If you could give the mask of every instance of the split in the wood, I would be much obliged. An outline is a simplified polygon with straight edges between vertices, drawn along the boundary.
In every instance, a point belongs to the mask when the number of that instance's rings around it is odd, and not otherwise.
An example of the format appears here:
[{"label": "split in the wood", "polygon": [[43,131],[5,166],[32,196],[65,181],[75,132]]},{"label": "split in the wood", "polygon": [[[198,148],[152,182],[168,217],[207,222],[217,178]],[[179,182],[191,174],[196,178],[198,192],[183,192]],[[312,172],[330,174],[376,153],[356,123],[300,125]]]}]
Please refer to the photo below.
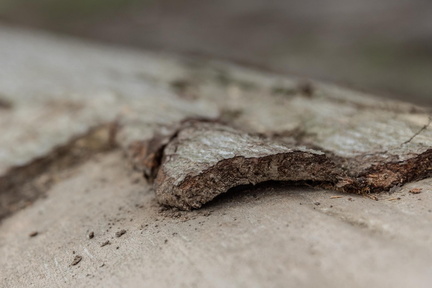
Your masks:
[{"label": "split in the wood", "polygon": [[12,168],[4,175],[0,177],[0,221],[9,215],[27,206],[37,199],[45,195],[47,190],[56,182],[61,172],[86,161],[93,155],[110,151],[114,149],[117,145],[115,141],[116,134],[119,127],[117,122],[114,122],[101,125],[90,129],[85,133],[75,137],[65,144],[57,147],[42,157],[36,159],[25,165]]},{"label": "split in the wood", "polygon": [[407,182],[421,179],[432,175],[432,149],[400,161],[397,156],[384,153],[370,153],[350,158],[346,158],[318,149],[319,145],[315,143],[312,149],[297,144],[293,145],[296,141],[287,141],[247,133],[216,121],[202,120],[188,120],[179,124],[166,135],[157,135],[148,141],[136,142],[131,147],[131,152],[135,165],[142,169],[146,178],[154,185],[157,199],[160,204],[186,210],[198,208],[231,188],[242,185],[255,184],[267,181],[312,181],[322,188],[359,194],[384,191]]}]

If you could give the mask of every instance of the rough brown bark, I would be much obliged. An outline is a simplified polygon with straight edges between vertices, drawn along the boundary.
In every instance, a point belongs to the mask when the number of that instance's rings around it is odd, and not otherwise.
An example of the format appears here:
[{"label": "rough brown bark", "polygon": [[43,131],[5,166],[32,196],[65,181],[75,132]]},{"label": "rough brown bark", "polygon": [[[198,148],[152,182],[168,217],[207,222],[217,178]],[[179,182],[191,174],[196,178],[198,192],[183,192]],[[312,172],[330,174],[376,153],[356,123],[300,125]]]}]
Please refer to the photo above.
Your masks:
[{"label": "rough brown bark", "polygon": [[[200,207],[231,188],[242,185],[255,184],[267,181],[311,181],[318,182],[317,186],[340,191],[360,194],[365,193],[386,191],[395,186],[399,186],[409,181],[422,179],[430,176],[432,171],[432,149],[400,159],[402,155],[393,155],[389,152],[373,153],[365,153],[352,157],[343,157],[329,151],[306,149],[303,143],[287,136],[280,140],[274,137],[253,135],[214,121],[192,120],[183,122],[169,135],[163,136],[159,135],[147,141],[136,143],[131,147],[135,161],[141,165],[146,178],[151,182],[155,179],[154,186],[159,203],[185,210]],[[320,149],[318,144],[315,144],[316,149]]]},{"label": "rough brown bark", "polygon": [[284,181],[295,181],[306,180],[335,183],[338,169],[331,160],[322,152],[302,147],[291,147],[283,143],[248,134],[218,123],[192,121],[185,124],[177,134],[163,150],[161,165],[154,184],[158,200],[161,204],[188,210],[192,208],[198,208],[229,189],[240,185],[255,184],[271,180]]}]

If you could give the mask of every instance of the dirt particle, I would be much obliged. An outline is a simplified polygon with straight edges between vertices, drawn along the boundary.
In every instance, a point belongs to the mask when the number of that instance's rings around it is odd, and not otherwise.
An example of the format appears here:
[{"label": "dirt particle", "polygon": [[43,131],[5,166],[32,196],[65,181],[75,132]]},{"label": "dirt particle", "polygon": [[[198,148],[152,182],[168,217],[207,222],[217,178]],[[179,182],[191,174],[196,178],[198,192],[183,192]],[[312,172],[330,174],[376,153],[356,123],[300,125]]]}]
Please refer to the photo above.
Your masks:
[{"label": "dirt particle", "polygon": [[39,233],[38,231],[34,231],[30,233],[29,236],[30,237],[32,238],[37,236]]},{"label": "dirt particle", "polygon": [[13,106],[11,102],[5,99],[0,98],[0,109],[8,110],[12,108]]},{"label": "dirt particle", "polygon": [[93,239],[94,237],[94,232],[93,231],[89,233],[88,236],[89,239]]},{"label": "dirt particle", "polygon": [[110,245],[112,243],[108,240],[104,242],[103,242],[100,247],[103,247],[107,245]]},{"label": "dirt particle", "polygon": [[314,202],[314,205],[318,206],[322,203],[319,202]]},{"label": "dirt particle", "polygon": [[343,198],[343,196],[331,196],[330,199],[336,199]]},{"label": "dirt particle", "polygon": [[116,232],[115,235],[117,238],[122,237],[120,236],[124,235],[127,231],[124,229],[121,230]]},{"label": "dirt particle", "polygon": [[82,258],[82,256],[78,255],[76,255],[71,264],[73,266],[74,266],[81,262]]},{"label": "dirt particle", "polygon": [[297,89],[303,95],[307,97],[309,97],[313,96],[314,92],[314,88],[310,81],[306,81],[308,80],[304,80],[300,82],[299,81]]},{"label": "dirt particle", "polygon": [[165,239],[164,242],[166,245],[168,243],[168,239]]},{"label": "dirt particle", "polygon": [[378,197],[374,195],[368,194],[367,193],[366,197],[373,200],[378,201],[379,201]]},{"label": "dirt particle", "polygon": [[420,194],[422,192],[422,188],[413,188],[409,190],[409,193],[416,194]]}]

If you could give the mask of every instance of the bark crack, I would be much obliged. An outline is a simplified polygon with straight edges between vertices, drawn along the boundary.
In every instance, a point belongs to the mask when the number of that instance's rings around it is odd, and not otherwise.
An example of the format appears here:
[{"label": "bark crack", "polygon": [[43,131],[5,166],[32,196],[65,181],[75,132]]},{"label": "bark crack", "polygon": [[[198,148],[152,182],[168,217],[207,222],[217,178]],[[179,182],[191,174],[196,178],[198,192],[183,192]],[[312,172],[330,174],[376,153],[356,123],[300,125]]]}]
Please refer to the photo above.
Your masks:
[{"label": "bark crack", "polygon": [[426,124],[422,127],[409,139],[402,144],[403,145],[410,143],[413,139],[424,131],[429,127],[432,122],[432,116],[429,116],[429,119],[427,124]]},{"label": "bark crack", "polygon": [[83,163],[96,154],[111,151],[117,147],[115,140],[117,131],[119,128],[118,123],[108,123],[90,129],[86,133],[76,136],[67,143],[57,147],[47,154],[42,157],[38,158],[23,166],[13,167],[4,175],[0,177],[0,220],[21,209],[29,205],[39,198],[44,197],[47,191],[53,184],[59,180],[61,172]]}]

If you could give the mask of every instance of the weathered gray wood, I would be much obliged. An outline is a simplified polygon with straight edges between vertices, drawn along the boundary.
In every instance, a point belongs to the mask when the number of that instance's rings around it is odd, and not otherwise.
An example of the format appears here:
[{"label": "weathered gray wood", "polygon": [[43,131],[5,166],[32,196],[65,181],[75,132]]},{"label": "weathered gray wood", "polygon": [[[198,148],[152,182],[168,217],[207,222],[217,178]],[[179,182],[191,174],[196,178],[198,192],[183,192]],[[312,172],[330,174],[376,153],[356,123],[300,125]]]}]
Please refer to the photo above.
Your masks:
[{"label": "weathered gray wood", "polygon": [[[26,177],[15,189],[38,186],[45,196],[3,220],[0,227],[0,286],[11,287],[46,286],[77,287],[208,286],[212,287],[243,286],[301,286],[364,287],[369,286],[428,287],[430,282],[432,201],[430,179],[411,183],[395,190],[394,194],[377,194],[378,202],[364,197],[302,187],[276,186],[259,186],[210,203],[201,210],[192,212],[164,211],[156,204],[153,189],[140,175],[144,172],[152,174],[154,170],[146,170],[146,160],[151,162],[158,157],[141,145],[158,133],[164,140],[154,146],[169,144],[167,152],[174,147],[170,134],[187,118],[216,118],[230,123],[236,130],[296,145],[317,146],[326,153],[330,150],[336,157],[356,159],[367,153],[386,155],[398,163],[408,162],[427,152],[431,144],[428,111],[409,104],[377,99],[368,95],[313,81],[308,91],[298,80],[251,70],[225,63],[200,61],[94,45],[40,34],[0,28],[0,94],[5,103],[0,110],[0,182],[18,167],[24,176],[36,159],[47,159],[60,147],[68,147],[73,139],[82,139],[76,144],[97,148],[87,156],[89,162],[81,166],[55,165]],[[110,154],[101,154],[110,136],[94,137],[99,145],[93,146],[87,133],[91,128],[116,123],[116,140],[121,149]],[[132,169],[123,152],[127,152],[138,171]],[[429,169],[427,161],[410,166]],[[119,239],[114,234],[122,228],[128,231]],[[71,266],[76,255],[83,257],[77,265]],[[420,194],[409,193],[412,188],[423,188]],[[358,168],[369,170],[371,162]],[[92,230],[96,234],[92,240],[87,237]],[[108,239],[112,245],[101,246]],[[28,236],[35,231],[39,233],[33,237]]]}]

